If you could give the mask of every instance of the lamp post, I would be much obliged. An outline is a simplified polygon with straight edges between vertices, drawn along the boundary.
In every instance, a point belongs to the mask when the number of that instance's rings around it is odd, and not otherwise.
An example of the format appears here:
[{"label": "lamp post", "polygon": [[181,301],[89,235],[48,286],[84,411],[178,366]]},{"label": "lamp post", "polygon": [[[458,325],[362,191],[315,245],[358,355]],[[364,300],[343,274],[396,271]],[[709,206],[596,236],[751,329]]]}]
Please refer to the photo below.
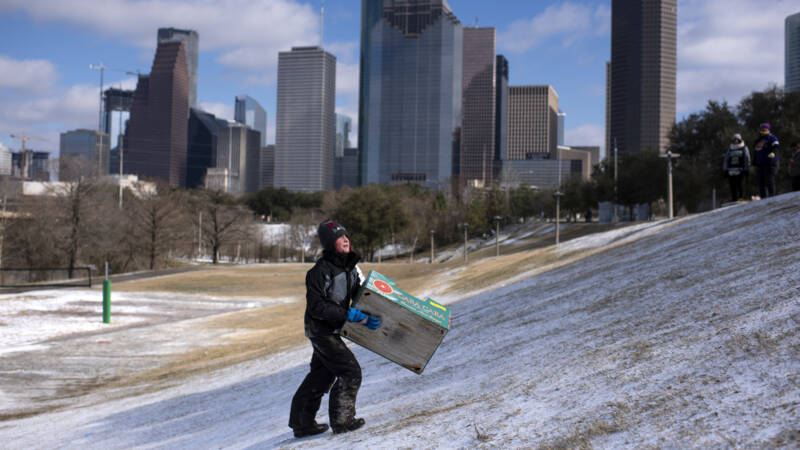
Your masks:
[{"label": "lamp post", "polygon": [[464,231],[464,263],[466,264],[468,260],[467,251],[467,242],[468,224],[469,223],[465,222],[460,225],[463,227]]},{"label": "lamp post", "polygon": [[618,200],[617,186],[618,174],[617,164],[618,158],[618,154],[616,138],[614,138],[613,141],[614,163],[614,187],[613,191],[614,197],[613,202],[614,220],[615,224],[618,220],[617,202]]},{"label": "lamp post", "polygon": [[659,157],[666,158],[668,163],[668,182],[667,180],[668,188],[668,218],[671,219],[674,217],[673,210],[673,194],[672,171],[672,158],[679,158],[681,154],[672,153],[670,150],[665,153],[659,155]]},{"label": "lamp post", "polygon": [[431,229],[430,232],[431,249],[430,264],[433,264],[434,260],[434,240],[435,230]]},{"label": "lamp post", "polygon": [[560,233],[560,199],[564,194],[560,190],[556,190],[553,194],[556,201],[556,208],[555,231],[555,243],[557,247],[559,245]]},{"label": "lamp post", "polygon": [[493,219],[495,223],[496,227],[496,237],[495,241],[496,253],[496,257],[499,257],[499,224],[503,217],[499,216],[494,216]]}]

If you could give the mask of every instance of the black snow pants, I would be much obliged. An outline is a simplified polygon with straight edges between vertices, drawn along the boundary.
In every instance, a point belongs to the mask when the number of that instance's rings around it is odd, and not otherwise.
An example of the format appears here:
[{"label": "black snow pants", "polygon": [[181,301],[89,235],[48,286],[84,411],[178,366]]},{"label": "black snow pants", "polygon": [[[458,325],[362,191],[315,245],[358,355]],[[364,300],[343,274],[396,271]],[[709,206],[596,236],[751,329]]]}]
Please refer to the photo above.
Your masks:
[{"label": "black snow pants", "polygon": [[313,425],[324,394],[331,390],[329,398],[329,417],[331,427],[342,427],[350,424],[355,416],[355,405],[357,393],[360,387],[362,378],[360,365],[353,354],[338,335],[310,338],[313,348],[310,371],[297,390],[292,400],[289,423],[292,429],[303,429]]},{"label": "black snow pants", "polygon": [[776,195],[776,171],[774,167],[770,165],[765,165],[757,167],[759,194],[762,199]]},{"label": "black snow pants", "polygon": [[729,184],[731,193],[732,201],[735,202],[740,199],[745,198],[744,193],[743,186],[746,182],[744,173],[737,175],[729,175]]}]

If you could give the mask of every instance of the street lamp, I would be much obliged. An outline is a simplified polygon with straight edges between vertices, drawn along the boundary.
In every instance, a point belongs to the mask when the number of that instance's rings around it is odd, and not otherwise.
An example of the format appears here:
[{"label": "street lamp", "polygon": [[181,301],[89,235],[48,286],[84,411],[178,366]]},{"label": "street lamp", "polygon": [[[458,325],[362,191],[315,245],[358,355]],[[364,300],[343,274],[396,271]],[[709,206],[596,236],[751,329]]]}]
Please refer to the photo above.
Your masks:
[{"label": "street lamp", "polygon": [[435,230],[431,229],[430,231],[431,249],[430,264],[433,264],[434,260],[434,238]]},{"label": "street lamp", "polygon": [[671,219],[673,218],[673,194],[672,171],[672,158],[679,158],[680,154],[673,153],[670,151],[668,151],[664,154],[660,154],[658,157],[667,158],[668,164],[668,218]]},{"label": "street lamp", "polygon": [[499,216],[494,216],[493,219],[495,221],[496,229],[496,241],[495,245],[496,249],[496,257],[499,257],[499,224],[503,217]]},{"label": "street lamp", "polygon": [[560,199],[564,194],[560,190],[556,190],[553,194],[556,201],[556,211],[555,234],[555,243],[558,247],[559,244],[560,232]]},{"label": "street lamp", "polygon": [[466,264],[468,260],[467,251],[467,240],[468,224],[469,223],[465,222],[460,224],[463,228],[464,230],[464,263]]}]

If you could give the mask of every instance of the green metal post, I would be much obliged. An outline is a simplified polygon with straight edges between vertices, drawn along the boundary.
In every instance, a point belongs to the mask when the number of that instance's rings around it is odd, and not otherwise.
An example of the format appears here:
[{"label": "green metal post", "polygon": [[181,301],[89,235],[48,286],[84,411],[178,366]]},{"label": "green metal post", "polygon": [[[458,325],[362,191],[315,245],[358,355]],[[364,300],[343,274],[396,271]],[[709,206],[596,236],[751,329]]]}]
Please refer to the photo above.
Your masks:
[{"label": "green metal post", "polygon": [[106,262],[106,270],[105,279],[103,282],[103,323],[110,323],[111,307],[111,282],[108,278],[108,262]]}]

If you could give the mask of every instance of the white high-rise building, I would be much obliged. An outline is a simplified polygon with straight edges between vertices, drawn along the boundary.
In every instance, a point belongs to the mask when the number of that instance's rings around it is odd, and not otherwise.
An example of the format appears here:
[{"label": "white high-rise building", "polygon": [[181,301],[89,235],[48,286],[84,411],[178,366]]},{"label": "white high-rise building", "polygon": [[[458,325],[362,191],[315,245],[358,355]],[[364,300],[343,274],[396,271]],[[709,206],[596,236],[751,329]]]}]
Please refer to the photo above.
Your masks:
[{"label": "white high-rise building", "polygon": [[0,143],[0,175],[11,175],[12,167],[12,157],[11,150],[7,147],[4,144]]}]

